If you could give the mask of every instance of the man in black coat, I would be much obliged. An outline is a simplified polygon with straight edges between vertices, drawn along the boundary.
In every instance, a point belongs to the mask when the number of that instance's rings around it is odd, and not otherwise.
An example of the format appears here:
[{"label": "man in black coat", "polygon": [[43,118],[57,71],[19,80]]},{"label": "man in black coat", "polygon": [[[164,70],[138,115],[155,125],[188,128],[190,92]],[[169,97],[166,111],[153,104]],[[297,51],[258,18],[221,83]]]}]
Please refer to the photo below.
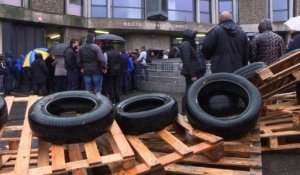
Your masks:
[{"label": "man in black coat", "polygon": [[80,75],[79,68],[77,60],[77,52],[79,45],[78,41],[74,39],[71,39],[70,42],[70,46],[66,49],[65,54],[65,67],[67,71],[67,78],[68,90],[79,90],[79,83]]},{"label": "man in black coat", "polygon": [[32,77],[34,94],[43,96],[47,94],[47,90],[46,86],[47,82],[48,70],[47,66],[40,53],[36,53],[35,55],[35,59],[32,64],[31,67],[32,73]]},{"label": "man in black coat", "polygon": [[183,65],[182,68],[181,73],[185,78],[186,82],[186,86],[185,93],[182,100],[182,114],[185,114],[186,110],[185,109],[185,102],[186,94],[188,89],[191,85],[194,82],[199,78],[205,74],[206,69],[206,65],[205,61],[201,58],[200,59],[199,55],[196,51],[196,44],[195,40],[197,33],[198,32],[190,29],[187,29],[183,31],[183,41],[179,47],[180,53],[180,57],[182,61]]},{"label": "man in black coat", "polygon": [[211,59],[211,69],[212,73],[223,72],[227,72],[231,73],[240,68],[248,64],[249,54],[249,46],[247,37],[241,27],[237,25],[233,22],[231,14],[227,11],[223,11],[220,16],[220,22],[218,26],[210,30],[207,35],[203,43],[202,51],[206,59]]},{"label": "man in black coat", "polygon": [[108,82],[108,89],[109,99],[111,100],[113,104],[119,103],[120,101],[119,83],[120,79],[121,67],[121,58],[120,54],[117,50],[116,51],[112,45],[106,53],[107,55],[107,64],[108,70],[107,68]]}]

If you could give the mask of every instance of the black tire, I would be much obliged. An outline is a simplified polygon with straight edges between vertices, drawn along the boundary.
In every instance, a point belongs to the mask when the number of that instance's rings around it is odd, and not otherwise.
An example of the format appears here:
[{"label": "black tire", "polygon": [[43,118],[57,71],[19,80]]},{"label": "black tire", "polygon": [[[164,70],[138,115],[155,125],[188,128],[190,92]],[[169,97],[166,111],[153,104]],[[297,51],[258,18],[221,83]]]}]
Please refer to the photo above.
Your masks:
[{"label": "black tire", "polygon": [[177,101],[172,97],[168,95],[157,93],[147,94],[132,97],[125,100],[120,103],[117,107],[117,114],[116,119],[118,123],[122,130],[125,134],[136,135],[160,130],[174,122],[174,121],[178,114],[178,108]]},{"label": "black tire", "polygon": [[0,96],[0,129],[4,126],[8,119],[8,113],[7,106],[6,102],[2,96]]},{"label": "black tire", "polygon": [[[189,121],[193,127],[202,130],[213,133],[226,139],[234,139],[239,138],[247,133],[254,128],[257,122],[258,116],[262,106],[262,101],[260,93],[253,84],[243,77],[234,74],[224,73],[217,73],[202,78],[197,81],[189,88],[187,96],[187,103],[186,107]],[[236,113],[227,114],[216,116],[206,107],[209,100],[216,95],[221,95],[223,94],[232,94],[232,98],[236,106],[241,106],[241,109],[235,111]],[[242,101],[244,105],[239,105],[240,101]]]},{"label": "black tire", "polygon": [[[91,141],[92,140],[98,137],[109,129],[114,119],[115,111],[109,99],[104,96],[97,97],[93,94],[85,91],[68,91],[54,94],[45,97],[39,100],[30,108],[29,115],[29,124],[34,134],[41,139],[56,144],[67,144]],[[74,112],[70,115],[62,115],[63,113],[67,113],[69,112]]]},{"label": "black tire", "polygon": [[232,73],[245,77],[247,79],[249,79],[253,77],[255,75],[256,71],[260,70],[267,66],[264,62],[256,62],[252,63],[239,69]]}]

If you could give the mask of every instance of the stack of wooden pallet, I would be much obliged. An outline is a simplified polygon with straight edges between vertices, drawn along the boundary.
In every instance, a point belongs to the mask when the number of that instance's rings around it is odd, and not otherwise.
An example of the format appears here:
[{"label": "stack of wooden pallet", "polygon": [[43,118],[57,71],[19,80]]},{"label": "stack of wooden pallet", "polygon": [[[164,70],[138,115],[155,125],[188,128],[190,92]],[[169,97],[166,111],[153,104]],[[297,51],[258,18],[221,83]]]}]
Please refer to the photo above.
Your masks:
[{"label": "stack of wooden pallet", "polygon": [[[105,166],[109,168],[106,173],[102,171],[95,174],[161,174],[169,173],[198,174],[202,172],[209,174],[218,174],[219,172],[236,173],[254,173],[261,174],[261,163],[258,133],[252,133],[240,140],[224,143],[220,137],[193,129],[188,123],[185,117],[179,115],[177,123],[158,132],[150,133],[138,136],[123,135],[123,133],[115,122],[107,133],[93,141],[87,143],[83,143],[63,145],[56,145],[40,140],[33,135],[28,124],[27,114],[30,107],[38,98],[36,95],[24,98],[6,97],[9,114],[11,112],[15,103],[25,103],[27,105],[24,116],[24,123],[20,124],[5,125],[0,132],[0,143],[5,146],[0,151],[1,165],[0,174],[20,175],[31,174],[35,175],[42,174],[68,174],[80,175],[89,174],[92,168]],[[194,165],[195,173],[185,171]]]}]

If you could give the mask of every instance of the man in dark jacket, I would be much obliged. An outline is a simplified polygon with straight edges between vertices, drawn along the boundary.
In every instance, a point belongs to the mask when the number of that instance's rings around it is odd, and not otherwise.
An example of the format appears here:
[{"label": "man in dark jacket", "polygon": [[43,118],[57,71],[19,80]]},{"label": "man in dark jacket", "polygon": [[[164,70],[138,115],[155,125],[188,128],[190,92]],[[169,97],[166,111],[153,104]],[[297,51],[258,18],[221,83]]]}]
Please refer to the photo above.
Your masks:
[{"label": "man in dark jacket", "polygon": [[126,52],[124,48],[121,52],[120,58],[121,60],[121,66],[120,83],[120,89],[122,93],[122,94],[126,95],[128,90],[128,84],[129,74],[128,70],[129,62],[129,56]]},{"label": "man in dark jacket", "polygon": [[107,52],[106,51],[107,57],[107,63],[108,71],[107,69],[108,81],[108,91],[109,97],[113,104],[118,103],[120,102],[119,83],[120,79],[121,67],[121,60],[120,53],[117,51],[111,46]]},{"label": "man in dark jacket", "polygon": [[209,31],[203,43],[202,51],[206,59],[211,59],[211,69],[212,73],[223,72],[227,72],[231,73],[240,68],[248,64],[249,54],[249,47],[248,40],[245,33],[243,31],[240,26],[237,25],[233,22],[231,14],[227,11],[223,11],[220,16],[220,22],[218,26]]},{"label": "man in dark jacket", "polygon": [[105,72],[106,63],[105,62],[104,56],[101,49],[98,45],[94,44],[95,40],[95,35],[91,33],[87,35],[86,45],[85,43],[80,49],[79,52],[79,56],[81,72],[83,74],[83,78],[85,86],[85,90],[91,90],[92,84],[94,85],[96,94],[99,95],[101,94],[103,78],[102,70],[103,71]]},{"label": "man in dark jacket", "polygon": [[12,90],[13,90],[13,86],[15,75],[14,61],[13,54],[10,50],[9,50],[5,52],[5,60],[6,68],[4,74],[4,85],[5,95],[10,95]]},{"label": "man in dark jacket", "polygon": [[80,72],[77,60],[77,50],[79,45],[78,40],[72,39],[70,41],[70,46],[66,49],[65,54],[65,67],[67,71],[67,85],[68,85],[67,89],[70,90],[79,90],[79,86]]},{"label": "man in dark jacket", "polygon": [[287,52],[288,52],[292,51],[296,49],[300,49],[300,31],[291,31],[292,35],[290,42],[289,41]]},{"label": "man in dark jacket", "polygon": [[206,65],[205,61],[201,58],[199,56],[196,52],[196,45],[195,40],[197,32],[198,31],[190,30],[192,29],[187,29],[183,31],[183,41],[179,47],[180,52],[180,56],[183,64],[181,72],[181,74],[185,77],[186,85],[185,93],[182,100],[182,114],[185,114],[185,100],[188,88],[190,87],[192,83],[202,76],[203,76],[206,70]]},{"label": "man in dark jacket", "polygon": [[272,31],[272,27],[271,20],[269,19],[262,19],[258,27],[260,34],[256,35],[252,40],[250,43],[250,62],[254,62],[261,61],[268,65],[275,61],[280,57],[281,57],[284,51],[284,42],[281,36],[280,36]]},{"label": "man in dark jacket", "polygon": [[46,64],[42,57],[42,55],[38,53],[35,54],[35,59],[32,64],[31,66],[32,76],[33,86],[34,94],[43,96],[47,94],[47,88],[46,88],[48,73],[48,69]]}]

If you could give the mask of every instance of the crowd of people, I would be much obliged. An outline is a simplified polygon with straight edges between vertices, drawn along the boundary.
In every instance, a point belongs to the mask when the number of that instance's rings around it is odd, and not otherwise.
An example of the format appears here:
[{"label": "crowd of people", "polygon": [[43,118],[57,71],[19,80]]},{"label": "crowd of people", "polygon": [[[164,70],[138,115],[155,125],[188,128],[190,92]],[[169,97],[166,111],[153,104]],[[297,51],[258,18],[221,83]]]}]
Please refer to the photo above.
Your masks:
[{"label": "crowd of people", "polygon": [[113,44],[99,45],[95,45],[95,35],[88,33],[86,43],[80,47],[77,39],[70,39],[69,47],[67,47],[62,55],[51,55],[45,60],[40,53],[35,53],[35,60],[31,63],[30,67],[23,67],[24,56],[14,60],[13,55],[10,51],[0,56],[0,83],[3,87],[0,86],[0,91],[6,95],[10,95],[12,90],[20,88],[23,78],[28,79],[29,90],[33,94],[42,95],[42,96],[56,92],[60,92],[68,90],[85,90],[92,91],[97,95],[103,94],[109,97],[113,103],[120,103],[120,94],[126,94],[137,89],[136,80],[143,80],[148,81],[148,68],[146,48],[143,45],[140,50],[136,49],[127,53],[124,48],[120,51],[115,49]]},{"label": "crowd of people", "polygon": [[[296,49],[300,49],[300,31],[295,31],[291,30],[292,36],[287,48],[285,50],[283,38],[272,31],[272,24],[270,19],[262,19],[258,27],[259,33],[250,41],[241,27],[236,24],[232,19],[232,15],[227,11],[225,11],[220,14],[218,26],[211,29],[207,34],[203,43],[201,53],[203,54],[196,54],[196,46],[195,42],[197,31],[187,29],[183,31],[183,41],[179,47],[181,59],[183,63],[181,74],[185,77],[186,83],[186,93],[191,84],[204,75],[205,71],[205,59],[211,61],[211,72],[216,73],[223,72],[232,73],[238,69],[252,62],[263,62],[268,65],[275,61],[285,53]],[[185,107],[184,102],[185,94],[183,98],[182,109],[183,115],[185,112]],[[299,86],[300,90],[300,82],[295,87]]]}]

